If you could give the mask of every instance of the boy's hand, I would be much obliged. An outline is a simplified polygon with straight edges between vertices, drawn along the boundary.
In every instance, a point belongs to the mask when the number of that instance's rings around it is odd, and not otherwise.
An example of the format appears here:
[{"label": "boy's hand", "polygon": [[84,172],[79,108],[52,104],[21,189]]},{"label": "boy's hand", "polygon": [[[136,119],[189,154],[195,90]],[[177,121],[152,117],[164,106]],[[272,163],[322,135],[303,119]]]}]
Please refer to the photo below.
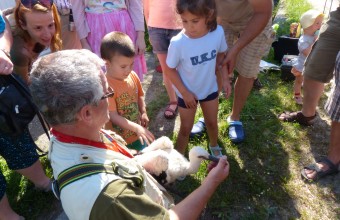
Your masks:
[{"label": "boy's hand", "polygon": [[143,145],[145,141],[147,145],[148,145],[155,140],[154,135],[148,130],[140,125],[137,124],[137,128],[135,132],[139,138],[139,140],[140,140]]},{"label": "boy's hand", "polygon": [[146,113],[142,113],[140,116],[140,120],[141,126],[145,127],[146,128],[147,127],[149,123],[149,119]]}]

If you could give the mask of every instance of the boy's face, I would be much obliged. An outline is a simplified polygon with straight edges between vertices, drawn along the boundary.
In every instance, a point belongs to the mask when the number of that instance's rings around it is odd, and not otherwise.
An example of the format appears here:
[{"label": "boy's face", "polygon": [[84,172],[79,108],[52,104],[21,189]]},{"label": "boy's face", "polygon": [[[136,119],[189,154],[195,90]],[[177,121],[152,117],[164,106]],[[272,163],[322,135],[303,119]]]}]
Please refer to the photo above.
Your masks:
[{"label": "boy's face", "polygon": [[131,72],[133,68],[134,61],[134,57],[128,57],[120,55],[115,55],[108,61],[106,61],[107,74],[111,77],[112,77],[118,80],[122,80],[126,79]]}]

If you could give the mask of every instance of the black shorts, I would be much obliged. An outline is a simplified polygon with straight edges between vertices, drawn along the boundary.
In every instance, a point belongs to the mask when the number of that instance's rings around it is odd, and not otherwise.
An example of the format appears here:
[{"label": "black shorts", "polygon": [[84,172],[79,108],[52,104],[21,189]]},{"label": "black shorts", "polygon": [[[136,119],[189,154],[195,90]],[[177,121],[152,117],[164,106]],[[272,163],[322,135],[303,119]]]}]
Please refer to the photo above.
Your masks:
[{"label": "black shorts", "polygon": [[[198,102],[201,102],[199,103],[209,101],[216,99],[218,96],[218,92],[217,91],[210,94],[205,98],[200,100],[196,100],[196,104]],[[183,108],[187,108],[183,99],[179,97],[178,98],[178,106]]]}]

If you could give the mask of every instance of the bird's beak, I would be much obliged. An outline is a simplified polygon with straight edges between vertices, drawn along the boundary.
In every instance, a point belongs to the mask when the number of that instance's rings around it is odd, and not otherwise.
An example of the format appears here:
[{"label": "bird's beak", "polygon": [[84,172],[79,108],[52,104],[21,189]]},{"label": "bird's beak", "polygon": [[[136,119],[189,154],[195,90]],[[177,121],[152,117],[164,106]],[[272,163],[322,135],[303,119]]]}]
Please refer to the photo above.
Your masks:
[{"label": "bird's beak", "polygon": [[198,156],[198,158],[200,158],[211,161],[218,163],[219,162],[219,158],[212,155],[207,156],[209,157],[202,156]]}]

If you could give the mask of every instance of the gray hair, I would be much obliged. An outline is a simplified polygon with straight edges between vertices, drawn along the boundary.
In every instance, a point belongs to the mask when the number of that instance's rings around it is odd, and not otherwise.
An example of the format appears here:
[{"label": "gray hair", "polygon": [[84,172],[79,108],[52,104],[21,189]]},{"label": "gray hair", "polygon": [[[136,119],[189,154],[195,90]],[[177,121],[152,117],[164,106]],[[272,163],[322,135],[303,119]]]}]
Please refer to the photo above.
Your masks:
[{"label": "gray hair", "polygon": [[53,53],[40,58],[33,64],[30,77],[31,81],[30,90],[34,101],[43,115],[46,121],[51,125],[56,125],[76,122],[76,115],[82,107],[88,104],[97,104],[103,94],[103,90],[102,81],[100,76],[101,68],[104,64],[100,58],[91,52],[83,49],[84,50],[65,50]]}]

